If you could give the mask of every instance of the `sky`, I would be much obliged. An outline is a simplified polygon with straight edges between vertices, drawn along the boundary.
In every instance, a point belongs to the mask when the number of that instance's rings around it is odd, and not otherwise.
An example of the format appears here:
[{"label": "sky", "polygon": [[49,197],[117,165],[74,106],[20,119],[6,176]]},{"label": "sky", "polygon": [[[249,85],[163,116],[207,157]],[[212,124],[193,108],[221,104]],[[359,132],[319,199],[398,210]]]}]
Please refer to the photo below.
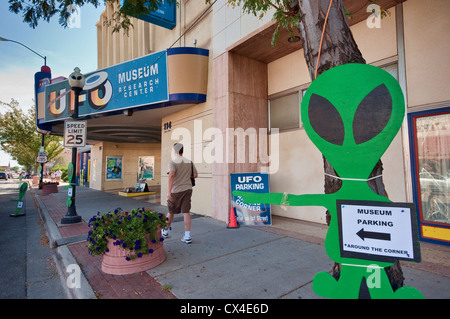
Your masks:
[{"label": "sky", "polygon": [[[0,37],[20,42],[41,55],[46,57],[47,64],[51,69],[53,78],[61,76],[68,77],[75,67],[79,67],[82,73],[88,73],[97,70],[97,34],[95,25],[98,21],[101,13],[105,8],[104,2],[96,8],[89,4],[80,8],[79,13],[73,20],[70,28],[64,28],[58,24],[59,15],[54,16],[49,22],[41,20],[35,29],[24,23],[21,14],[15,14],[9,11],[8,1],[2,0],[0,4]],[[0,101],[9,103],[12,98],[18,101],[21,108],[25,111],[34,106],[34,75],[44,64],[44,59],[21,45],[10,41],[0,41]],[[0,149],[0,166],[5,166],[11,163],[11,167],[16,166],[17,162]],[[8,108],[0,105],[0,113],[4,114]]]}]

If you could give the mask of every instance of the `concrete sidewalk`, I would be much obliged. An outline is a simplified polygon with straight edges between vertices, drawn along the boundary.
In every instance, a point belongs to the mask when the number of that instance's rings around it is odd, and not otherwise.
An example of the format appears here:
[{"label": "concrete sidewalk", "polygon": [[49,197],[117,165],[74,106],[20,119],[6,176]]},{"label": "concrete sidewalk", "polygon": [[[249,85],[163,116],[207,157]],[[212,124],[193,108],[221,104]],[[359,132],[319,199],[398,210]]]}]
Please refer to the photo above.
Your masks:
[{"label": "concrete sidewalk", "polygon": [[[321,299],[312,291],[312,280],[315,274],[322,271],[330,271],[333,263],[326,255],[323,244],[327,226],[273,217],[273,226],[253,227],[242,227],[235,229],[227,229],[226,224],[208,217],[193,215],[192,228],[193,244],[186,245],[180,241],[184,231],[182,216],[177,216],[173,222],[171,235],[164,242],[167,258],[160,266],[138,274],[117,276],[105,274],[101,271],[101,257],[88,255],[86,238],[89,230],[86,222],[99,211],[106,212],[120,207],[127,210],[140,207],[150,207],[158,212],[166,213],[168,208],[141,200],[137,197],[130,198],[77,186],[76,209],[84,222],[72,225],[59,225],[60,220],[67,212],[66,204],[67,191],[59,186],[59,193],[44,195],[34,186],[31,191],[46,227],[51,246],[55,247],[62,276],[70,275],[65,271],[69,265],[80,265],[82,272],[80,288],[68,288],[70,295],[74,298],[132,299],[136,298],[171,299]],[[421,243],[423,263],[417,264],[402,262],[405,284],[417,288],[426,298],[441,299],[450,299],[450,247]]]}]

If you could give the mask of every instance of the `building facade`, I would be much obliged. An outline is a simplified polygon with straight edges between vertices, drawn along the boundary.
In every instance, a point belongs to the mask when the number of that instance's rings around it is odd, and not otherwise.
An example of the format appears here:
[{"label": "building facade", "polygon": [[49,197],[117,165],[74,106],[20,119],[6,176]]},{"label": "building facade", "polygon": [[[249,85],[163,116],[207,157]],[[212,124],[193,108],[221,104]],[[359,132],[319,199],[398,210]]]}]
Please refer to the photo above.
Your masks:
[{"label": "building facade", "polygon": [[[98,43],[98,68],[103,69],[145,56],[177,48],[185,52],[189,48],[207,50],[201,63],[190,57],[168,56],[169,91],[180,85],[189,92],[203,91],[205,100],[187,100],[144,110],[139,106],[124,114],[88,119],[91,130],[104,130],[103,138],[91,139],[90,172],[90,187],[103,190],[131,187],[139,178],[139,157],[154,157],[154,178],[146,180],[148,185],[160,188],[162,201],[167,197],[167,171],[173,143],[180,142],[185,145],[185,156],[193,160],[199,173],[193,196],[192,212],[228,222],[230,209],[230,173],[269,172],[270,192],[296,194],[324,193],[324,177],[322,156],[305,134],[300,117],[301,100],[311,81],[304,57],[301,42],[291,42],[289,32],[281,32],[277,45],[270,45],[275,26],[270,13],[261,18],[243,12],[242,8],[230,6],[226,0],[211,1],[209,5],[203,0],[179,0],[176,9],[176,23],[172,30],[134,18],[129,34],[113,33],[104,21],[111,17],[115,8],[108,4],[97,25]],[[395,202],[415,202],[417,207],[421,240],[450,245],[450,90],[450,80],[447,75],[450,70],[450,41],[447,33],[450,23],[446,16],[450,9],[450,3],[445,0],[377,1],[389,14],[381,20],[373,16],[364,1],[344,0],[344,5],[352,16],[349,22],[355,40],[367,63],[385,69],[397,79],[404,93],[407,109],[407,115],[399,133],[383,156],[383,179],[389,198]],[[325,224],[325,209],[320,207],[283,207],[272,205],[272,215]],[[122,160],[122,179],[108,180],[106,166],[110,158]],[[192,77],[201,79],[201,89],[194,87]]]}]

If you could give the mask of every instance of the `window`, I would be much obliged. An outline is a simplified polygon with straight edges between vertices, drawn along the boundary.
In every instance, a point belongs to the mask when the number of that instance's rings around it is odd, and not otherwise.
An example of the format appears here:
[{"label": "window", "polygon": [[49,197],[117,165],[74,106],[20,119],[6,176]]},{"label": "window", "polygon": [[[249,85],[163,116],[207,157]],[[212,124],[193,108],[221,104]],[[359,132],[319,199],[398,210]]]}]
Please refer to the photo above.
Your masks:
[{"label": "window", "polygon": [[394,78],[398,80],[398,67],[397,63],[393,63],[395,64],[385,65],[387,66],[381,66],[380,68],[391,74]]},{"label": "window", "polygon": [[450,243],[450,125],[450,108],[438,112],[437,110],[414,113],[408,115],[410,127],[410,135],[413,149],[412,156],[413,181],[414,191],[414,200],[417,206],[422,237],[428,239]]},{"label": "window", "polygon": [[[301,128],[303,127],[301,120],[300,107],[301,109],[301,100],[307,90],[309,83],[288,91],[288,92],[277,94],[272,97],[269,97],[269,124],[270,128],[277,128],[281,131],[285,130]],[[391,74],[394,78],[398,79],[398,63],[386,62],[386,64],[380,64],[379,67]]]},{"label": "window", "polygon": [[280,131],[291,129],[299,128],[301,127],[300,114],[300,103],[301,101],[300,97],[301,91],[297,91],[290,94],[275,98],[269,99],[269,114],[270,128],[279,128]]}]

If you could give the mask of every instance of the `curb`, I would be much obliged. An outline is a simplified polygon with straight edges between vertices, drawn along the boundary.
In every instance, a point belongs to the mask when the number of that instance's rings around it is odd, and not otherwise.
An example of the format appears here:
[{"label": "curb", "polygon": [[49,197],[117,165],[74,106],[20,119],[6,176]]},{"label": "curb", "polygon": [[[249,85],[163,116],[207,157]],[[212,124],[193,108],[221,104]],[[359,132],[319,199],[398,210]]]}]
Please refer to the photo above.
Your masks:
[{"label": "curb", "polygon": [[[60,246],[56,248],[56,256],[58,272],[60,273],[61,277],[66,279],[66,282],[62,283],[71,298],[69,299],[97,299],[97,298],[92,288],[86,278],[83,272],[79,267],[77,262],[67,246]],[[75,271],[78,271],[80,276],[79,279],[79,287],[69,288],[67,282],[70,278],[69,275],[74,274],[75,276]],[[78,270],[76,269],[71,273],[65,270],[71,265],[76,265],[78,268]]]},{"label": "curb", "polygon": [[63,239],[57,226],[52,219],[48,211],[47,211],[40,198],[32,187],[30,187],[30,193],[37,211],[44,224],[49,241],[49,246],[52,250],[55,256],[55,261],[61,280],[62,285],[69,299],[97,299],[97,298],[93,290],[82,271],[80,269],[80,288],[68,288],[67,281],[70,274],[66,271],[70,265],[79,265],[66,245],[58,245],[58,241]]}]

